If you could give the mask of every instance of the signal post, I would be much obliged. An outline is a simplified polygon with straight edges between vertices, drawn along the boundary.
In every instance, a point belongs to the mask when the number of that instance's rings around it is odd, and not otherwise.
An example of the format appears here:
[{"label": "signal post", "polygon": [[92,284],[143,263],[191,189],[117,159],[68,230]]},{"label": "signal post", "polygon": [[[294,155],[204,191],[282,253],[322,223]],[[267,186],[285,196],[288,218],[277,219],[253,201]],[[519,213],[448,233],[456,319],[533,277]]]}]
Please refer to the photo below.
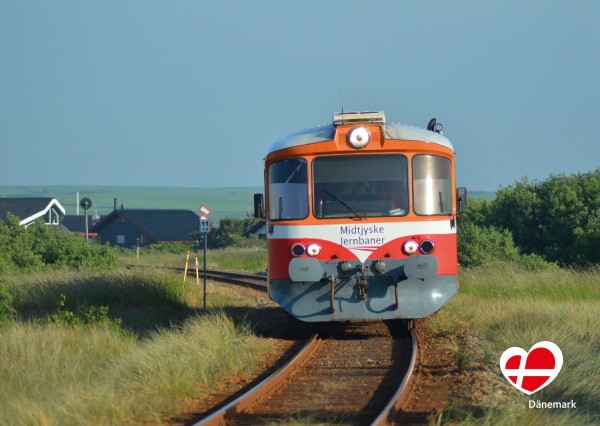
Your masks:
[{"label": "signal post", "polygon": [[210,221],[209,217],[210,211],[206,206],[202,205],[199,209],[201,213],[201,216],[199,220],[199,231],[203,236],[203,267],[203,289],[204,293],[203,304],[203,308],[206,309],[206,267],[207,245],[207,236],[210,232],[211,228]]}]

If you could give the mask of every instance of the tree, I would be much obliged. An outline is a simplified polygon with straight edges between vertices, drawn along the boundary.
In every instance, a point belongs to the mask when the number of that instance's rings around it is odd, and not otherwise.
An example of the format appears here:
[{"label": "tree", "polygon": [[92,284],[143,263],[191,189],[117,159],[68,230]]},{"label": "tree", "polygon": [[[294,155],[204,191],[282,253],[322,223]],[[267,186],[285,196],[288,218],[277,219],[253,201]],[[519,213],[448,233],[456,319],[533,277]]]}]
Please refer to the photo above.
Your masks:
[{"label": "tree", "polygon": [[208,246],[211,248],[222,248],[230,246],[242,246],[247,244],[249,240],[245,235],[247,234],[248,230],[258,222],[258,219],[254,218],[240,219],[225,217],[220,219],[219,227],[212,230],[208,238]]},{"label": "tree", "polygon": [[542,183],[530,182],[526,178],[498,191],[495,199],[488,204],[470,203],[470,208],[475,204],[475,212],[466,214],[467,221],[477,225],[509,230],[516,244],[522,253],[541,255],[550,261],[568,265],[584,265],[600,263],[600,185],[600,167],[593,172],[574,174],[569,176],[563,175],[552,175]]}]

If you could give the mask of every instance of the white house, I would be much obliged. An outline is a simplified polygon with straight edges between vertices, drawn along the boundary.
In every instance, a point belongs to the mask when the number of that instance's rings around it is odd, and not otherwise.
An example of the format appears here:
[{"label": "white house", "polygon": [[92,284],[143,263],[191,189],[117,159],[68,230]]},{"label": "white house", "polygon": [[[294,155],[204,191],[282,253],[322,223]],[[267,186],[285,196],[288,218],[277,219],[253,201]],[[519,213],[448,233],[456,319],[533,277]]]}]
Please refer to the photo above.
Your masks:
[{"label": "white house", "polygon": [[19,225],[27,227],[39,220],[49,225],[60,225],[66,213],[64,209],[57,199],[48,197],[44,198],[27,198],[0,198],[0,220],[5,220],[8,214],[11,213],[20,219]]}]

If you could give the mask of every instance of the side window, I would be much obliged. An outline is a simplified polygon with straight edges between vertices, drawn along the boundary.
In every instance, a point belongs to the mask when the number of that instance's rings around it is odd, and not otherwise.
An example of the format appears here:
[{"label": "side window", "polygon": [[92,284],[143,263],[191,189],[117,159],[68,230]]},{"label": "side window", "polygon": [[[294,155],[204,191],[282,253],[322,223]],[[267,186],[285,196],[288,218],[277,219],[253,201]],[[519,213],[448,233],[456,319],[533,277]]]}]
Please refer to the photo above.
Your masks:
[{"label": "side window", "polygon": [[413,188],[414,210],[417,215],[448,215],[452,214],[451,166],[450,159],[435,155],[418,155],[413,158]]},{"label": "side window", "polygon": [[269,166],[269,197],[268,201],[269,215],[270,220],[302,219],[308,216],[308,189],[307,164],[304,159],[288,159],[274,163]]}]

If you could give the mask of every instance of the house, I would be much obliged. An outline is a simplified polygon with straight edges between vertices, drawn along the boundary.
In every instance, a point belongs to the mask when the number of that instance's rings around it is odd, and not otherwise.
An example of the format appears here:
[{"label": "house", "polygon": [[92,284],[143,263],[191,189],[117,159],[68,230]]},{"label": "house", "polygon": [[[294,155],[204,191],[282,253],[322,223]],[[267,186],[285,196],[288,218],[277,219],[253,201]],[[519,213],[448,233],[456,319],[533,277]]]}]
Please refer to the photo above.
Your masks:
[{"label": "house", "polygon": [[[65,215],[62,221],[62,225],[66,232],[77,234],[84,236],[86,235],[86,222],[85,224],[86,216],[84,215]],[[88,215],[87,218],[88,223],[87,224],[87,235],[90,241],[97,242],[97,234],[90,232],[91,228],[97,223],[98,223],[101,218],[97,213],[93,215]]]},{"label": "house", "polygon": [[268,230],[267,227],[267,223],[265,220],[261,220],[247,230],[246,235],[246,237],[253,235],[260,239],[266,239]]},{"label": "house", "polygon": [[194,243],[195,239],[190,235],[199,231],[199,217],[194,212],[187,210],[132,209],[115,210],[108,215],[104,217],[89,230],[97,235],[97,241],[101,243],[107,243],[111,245],[130,248],[138,245],[143,246],[154,243],[165,242]]},{"label": "house", "polygon": [[9,213],[19,217],[21,226],[27,227],[38,221],[42,221],[49,225],[60,225],[66,213],[64,209],[57,199],[49,197],[35,198],[19,197],[21,198],[0,198],[0,220],[4,221]]},{"label": "house", "polygon": [[[65,215],[62,221],[62,225],[67,232],[85,234],[85,215]],[[97,223],[100,221],[101,217],[96,214],[92,215],[88,215],[88,231]]]}]

